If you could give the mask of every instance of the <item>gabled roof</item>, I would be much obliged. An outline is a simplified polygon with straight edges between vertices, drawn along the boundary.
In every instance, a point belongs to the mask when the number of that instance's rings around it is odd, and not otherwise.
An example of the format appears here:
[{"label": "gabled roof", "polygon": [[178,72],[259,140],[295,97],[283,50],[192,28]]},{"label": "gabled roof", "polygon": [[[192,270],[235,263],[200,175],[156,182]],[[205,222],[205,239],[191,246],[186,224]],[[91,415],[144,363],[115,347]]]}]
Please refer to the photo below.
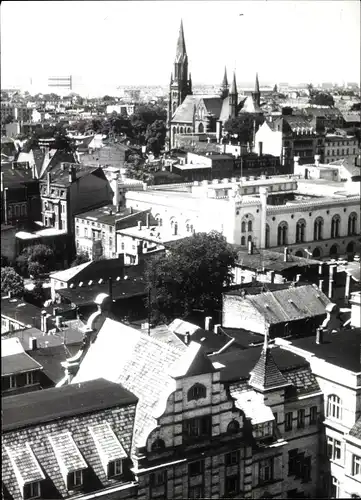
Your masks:
[{"label": "gabled roof", "polygon": [[122,384],[126,389],[134,393],[139,399],[136,414],[133,446],[141,447],[145,446],[148,435],[158,424],[154,413],[156,408],[163,408],[164,412],[167,399],[175,389],[175,380],[169,375],[169,371],[174,364],[182,355],[186,351],[187,347],[178,348],[172,347],[124,324],[107,318],[98,333],[95,341],[90,347],[81,364],[78,372],[71,383],[76,384],[101,377],[116,383]]},{"label": "gabled roof", "polygon": [[194,115],[194,108],[198,106],[199,103],[203,97],[209,97],[205,95],[188,95],[184,100],[180,106],[178,106],[171,120],[171,123],[176,122],[188,123],[192,124]]},{"label": "gabled roof", "polygon": [[349,433],[349,435],[361,440],[361,417],[359,417],[357,421],[356,421],[354,425],[351,429]]},{"label": "gabled roof", "polygon": [[286,262],[285,262],[283,253],[274,251],[267,249],[255,249],[253,254],[248,254],[248,252],[239,246],[234,246],[237,253],[237,265],[251,269],[256,269],[263,268],[266,270],[272,270],[281,272],[287,269],[292,268],[314,266],[319,266],[319,261],[304,258],[289,254]]},{"label": "gabled roof", "polygon": [[3,357],[2,356],[1,363],[1,376],[6,376],[29,372],[42,369],[42,366],[26,353],[24,352]]},{"label": "gabled roof", "polygon": [[51,273],[50,277],[51,279],[55,279],[61,281],[68,282],[78,274],[84,269],[88,267],[92,262],[93,261],[89,261],[67,269],[60,271],[52,273]]},{"label": "gabled roof", "polygon": [[258,105],[254,97],[252,96],[247,96],[242,103],[242,106],[240,110],[241,113],[262,113],[262,110]]},{"label": "gabled roof", "polygon": [[251,372],[251,376],[248,384],[258,390],[262,391],[279,388],[287,386],[289,384],[279,369],[274,360],[268,345],[268,337],[266,334],[263,348],[259,359]]},{"label": "gabled roof", "polygon": [[37,182],[37,180],[32,178],[32,170],[24,167],[15,165],[12,169],[12,163],[8,162],[9,163],[1,163],[1,172],[3,175],[3,181],[4,187],[19,187],[24,184],[24,186],[30,182]]},{"label": "gabled roof", "polygon": [[202,100],[208,112],[209,113],[213,115],[216,119],[218,119],[220,115],[223,103],[221,97],[213,97],[209,98],[205,97]]}]

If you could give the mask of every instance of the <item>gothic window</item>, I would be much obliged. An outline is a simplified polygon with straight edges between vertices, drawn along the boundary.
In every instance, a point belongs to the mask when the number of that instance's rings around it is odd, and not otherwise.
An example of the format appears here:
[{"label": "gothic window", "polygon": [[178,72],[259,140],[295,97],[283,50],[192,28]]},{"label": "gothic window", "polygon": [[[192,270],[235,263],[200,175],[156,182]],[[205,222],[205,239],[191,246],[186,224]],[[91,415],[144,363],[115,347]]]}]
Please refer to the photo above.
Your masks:
[{"label": "gothic window", "polygon": [[179,125],[177,128],[177,133],[179,133]]},{"label": "gothic window", "polygon": [[173,135],[177,134],[176,133],[176,127],[173,127]]},{"label": "gothic window", "polygon": [[278,246],[280,246],[287,245],[288,239],[288,226],[287,222],[284,221],[279,224],[278,229],[277,242]]},{"label": "gothic window", "polygon": [[206,396],[206,388],[204,385],[200,384],[195,384],[189,389],[187,397],[188,401],[196,400],[207,397]]},{"label": "gothic window", "polygon": [[340,227],[340,216],[337,214],[333,216],[331,224],[331,238],[337,238],[339,237]]},{"label": "gothic window", "polygon": [[189,126],[187,129],[187,133],[191,133],[191,129]]},{"label": "gothic window", "polygon": [[356,227],[357,219],[357,215],[354,211],[353,213],[351,213],[348,219],[348,234],[349,236],[357,234],[356,233]]},{"label": "gothic window", "polygon": [[203,133],[204,131],[204,127],[202,123],[200,123],[198,127],[198,131],[199,133]]},{"label": "gothic window", "polygon": [[237,420],[233,420],[228,424],[227,431],[229,433],[237,433],[239,431],[240,425],[238,421]]},{"label": "gothic window", "polygon": [[252,242],[252,237],[250,234],[247,239],[248,242]]},{"label": "gothic window", "polygon": [[241,232],[246,232],[246,222],[244,221],[242,221],[241,228]]},{"label": "gothic window", "polygon": [[314,240],[317,241],[322,240],[322,236],[323,228],[324,221],[322,217],[317,217],[314,223]]},{"label": "gothic window", "polygon": [[177,107],[177,103],[175,102],[173,102],[173,115],[175,112]]},{"label": "gothic window", "polygon": [[245,246],[246,242],[246,240],[245,236],[242,236],[241,241],[241,246]]},{"label": "gothic window", "polygon": [[266,224],[266,232],[265,243],[265,247],[268,248],[270,247],[270,228],[268,224]]},{"label": "gothic window", "polygon": [[301,243],[305,241],[305,233],[306,223],[304,219],[300,219],[297,223],[296,228],[296,243]]},{"label": "gothic window", "polygon": [[330,256],[332,257],[336,257],[338,253],[338,249],[337,245],[332,245],[330,249]]},{"label": "gothic window", "polygon": [[159,451],[164,449],[165,447],[165,443],[163,439],[158,438],[152,443],[151,448],[151,450],[154,451]]},{"label": "gothic window", "polygon": [[180,133],[183,134],[183,127],[180,127]]},{"label": "gothic window", "polygon": [[252,221],[250,221],[252,220],[248,221],[248,231],[251,232],[252,232]]}]

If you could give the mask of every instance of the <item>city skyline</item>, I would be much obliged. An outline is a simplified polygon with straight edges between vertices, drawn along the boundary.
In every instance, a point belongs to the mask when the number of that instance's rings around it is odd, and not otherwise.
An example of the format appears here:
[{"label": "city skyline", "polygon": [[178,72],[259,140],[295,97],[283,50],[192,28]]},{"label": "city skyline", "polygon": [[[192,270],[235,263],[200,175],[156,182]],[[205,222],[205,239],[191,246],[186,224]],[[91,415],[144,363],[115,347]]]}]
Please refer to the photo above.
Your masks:
[{"label": "city skyline", "polygon": [[[230,75],[235,68],[238,81],[254,81],[255,73],[259,73],[260,83],[297,82],[329,82],[359,81],[360,67],[360,4],[356,1],[292,1],[260,0],[256,1],[212,2],[71,2],[3,2],[1,22],[2,68],[1,83],[3,88],[14,86],[35,91],[47,91],[47,77],[73,75],[75,93],[99,95],[116,91],[116,87],[124,85],[168,85],[172,69],[181,18],[183,23],[190,70],[194,84],[216,84],[222,80],[225,65]],[[29,20],[35,21],[29,37]]]}]

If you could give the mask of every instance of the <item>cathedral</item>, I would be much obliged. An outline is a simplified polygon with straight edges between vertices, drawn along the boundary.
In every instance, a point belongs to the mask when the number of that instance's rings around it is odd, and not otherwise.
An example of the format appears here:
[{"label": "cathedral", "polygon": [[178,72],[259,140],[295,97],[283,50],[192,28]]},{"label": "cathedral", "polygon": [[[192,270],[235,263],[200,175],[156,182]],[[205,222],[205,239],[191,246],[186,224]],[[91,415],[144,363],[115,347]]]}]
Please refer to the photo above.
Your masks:
[{"label": "cathedral", "polygon": [[181,21],[174,65],[174,71],[171,75],[169,98],[168,123],[170,148],[174,148],[177,143],[177,135],[188,134],[216,133],[217,140],[221,139],[223,126],[228,119],[237,117],[241,113],[262,114],[260,99],[261,95],[259,86],[258,75],[256,75],[255,89],[251,96],[246,97],[238,95],[235,71],[229,87],[226,68],[219,93],[214,95],[204,94],[193,94],[191,75],[188,71],[188,59],[185,42],[183,26]]}]

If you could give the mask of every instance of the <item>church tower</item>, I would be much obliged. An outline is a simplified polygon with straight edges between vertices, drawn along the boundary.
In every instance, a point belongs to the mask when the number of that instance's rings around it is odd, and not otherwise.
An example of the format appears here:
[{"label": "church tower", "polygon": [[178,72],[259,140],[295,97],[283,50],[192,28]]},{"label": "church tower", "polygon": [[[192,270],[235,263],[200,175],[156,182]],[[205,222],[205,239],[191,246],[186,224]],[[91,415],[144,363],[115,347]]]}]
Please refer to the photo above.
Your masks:
[{"label": "church tower", "polygon": [[229,110],[230,118],[235,118],[237,114],[238,96],[235,71],[233,74],[233,79],[230,91],[229,92]]},{"label": "church tower", "polygon": [[187,95],[192,94],[192,88],[191,77],[188,78],[188,58],[186,50],[184,35],[183,24],[181,20],[181,22],[176,50],[176,55],[174,65],[174,72],[171,78],[169,101],[169,123],[177,107],[181,105]]},{"label": "church tower", "polygon": [[224,75],[220,90],[222,100],[229,96],[229,86],[227,76],[227,71],[225,67]]},{"label": "church tower", "polygon": [[259,84],[258,73],[256,73],[255,90],[253,94],[253,98],[258,107],[260,106],[260,100],[261,96]]}]

